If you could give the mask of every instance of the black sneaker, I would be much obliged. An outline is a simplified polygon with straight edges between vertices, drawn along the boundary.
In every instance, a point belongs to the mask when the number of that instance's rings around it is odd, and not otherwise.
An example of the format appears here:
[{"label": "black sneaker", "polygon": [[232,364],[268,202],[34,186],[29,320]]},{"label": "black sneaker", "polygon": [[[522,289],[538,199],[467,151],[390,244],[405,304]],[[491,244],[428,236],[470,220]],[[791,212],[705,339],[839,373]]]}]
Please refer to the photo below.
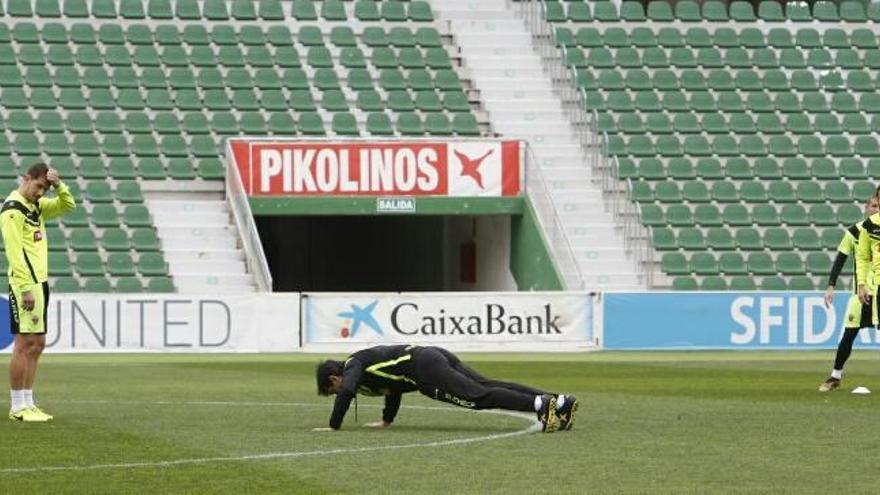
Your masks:
[{"label": "black sneaker", "polygon": [[830,377],[821,384],[820,385],[818,390],[821,392],[828,392],[840,387],[841,383],[841,380],[833,377]]},{"label": "black sneaker", "polygon": [[[558,396],[560,397],[564,397],[563,405],[556,410],[557,417],[559,418],[559,431],[570,430],[574,424],[575,414],[578,408],[578,401],[576,397],[572,395]],[[557,405],[559,401],[559,398],[557,398]]]},{"label": "black sneaker", "polygon": [[544,395],[542,398],[542,404],[541,408],[538,412],[538,418],[542,425],[542,431],[548,433],[556,432],[559,428],[559,418],[556,409],[557,397],[550,395]]}]

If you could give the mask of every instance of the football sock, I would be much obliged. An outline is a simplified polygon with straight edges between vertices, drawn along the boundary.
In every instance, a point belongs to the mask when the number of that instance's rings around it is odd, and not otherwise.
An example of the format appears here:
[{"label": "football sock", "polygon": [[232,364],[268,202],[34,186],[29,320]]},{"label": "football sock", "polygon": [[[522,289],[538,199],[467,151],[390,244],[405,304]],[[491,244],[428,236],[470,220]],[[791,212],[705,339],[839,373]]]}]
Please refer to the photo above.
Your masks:
[{"label": "football sock", "polygon": [[543,403],[542,397],[540,395],[536,395],[534,401],[534,408],[537,413],[541,410]]},{"label": "football sock", "polygon": [[567,398],[563,395],[558,395],[557,398],[557,402],[556,407],[557,405],[557,410],[562,408]]},{"label": "football sock", "polygon": [[834,370],[843,370],[845,364],[849,357],[850,357],[854,341],[859,331],[859,328],[846,328],[837,349],[834,365]]},{"label": "football sock", "polygon": [[25,407],[30,408],[34,407],[33,393],[33,389],[24,389],[26,390],[22,390],[25,406]]},{"label": "football sock", "polygon": [[23,393],[23,390],[10,390],[11,402],[11,411],[16,412],[21,410],[26,407]]},{"label": "football sock", "polygon": [[839,380],[842,379],[843,370],[841,369],[833,369],[831,373],[831,377]]}]

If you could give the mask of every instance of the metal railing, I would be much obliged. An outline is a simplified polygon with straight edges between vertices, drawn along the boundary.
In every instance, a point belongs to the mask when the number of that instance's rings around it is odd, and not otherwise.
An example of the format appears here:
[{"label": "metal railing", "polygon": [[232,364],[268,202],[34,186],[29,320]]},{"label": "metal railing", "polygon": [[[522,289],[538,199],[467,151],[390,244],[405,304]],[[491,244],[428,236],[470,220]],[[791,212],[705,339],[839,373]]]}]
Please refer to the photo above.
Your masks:
[{"label": "metal railing", "polygon": [[575,256],[570,240],[551,196],[545,179],[531,147],[526,144],[526,190],[534,208],[549,248],[551,249],[553,254],[552,261],[565,284],[565,288],[571,290],[586,288],[585,279]]},{"label": "metal railing", "polygon": [[590,166],[594,181],[601,185],[607,208],[611,211],[616,226],[622,233],[626,250],[632,255],[639,279],[650,288],[653,284],[654,262],[650,235],[641,222],[638,207],[629,199],[630,183],[619,180],[617,159],[608,155],[608,137],[597,129],[597,113],[587,111],[585,93],[578,88],[575,75],[564,63],[567,57],[567,47],[556,47],[553,25],[546,21],[546,3],[542,0],[519,0],[512,3],[524,20],[545,71],[550,76],[554,90],[563,102],[564,111],[576,130],[582,151]]},{"label": "metal railing", "polygon": [[241,242],[245,253],[248,270],[254,277],[257,284],[258,291],[265,292],[272,292],[272,278],[252,212],[243,185],[238,169],[231,158],[232,154],[228,141],[226,145],[227,151],[225,186],[226,190],[226,198],[230,205]]}]

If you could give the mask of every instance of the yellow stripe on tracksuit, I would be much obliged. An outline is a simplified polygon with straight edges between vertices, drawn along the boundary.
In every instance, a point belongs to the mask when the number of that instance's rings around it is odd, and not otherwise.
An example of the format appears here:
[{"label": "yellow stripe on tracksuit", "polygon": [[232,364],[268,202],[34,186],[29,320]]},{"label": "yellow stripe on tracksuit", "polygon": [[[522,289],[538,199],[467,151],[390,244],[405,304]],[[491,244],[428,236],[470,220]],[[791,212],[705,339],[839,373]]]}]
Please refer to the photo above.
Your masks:
[{"label": "yellow stripe on tracksuit", "polygon": [[376,363],[366,368],[366,371],[377,376],[395,381],[404,381],[416,385],[416,382],[404,376],[387,373],[381,370],[385,368],[394,366],[403,362],[409,361],[412,357],[411,353],[392,360]]}]

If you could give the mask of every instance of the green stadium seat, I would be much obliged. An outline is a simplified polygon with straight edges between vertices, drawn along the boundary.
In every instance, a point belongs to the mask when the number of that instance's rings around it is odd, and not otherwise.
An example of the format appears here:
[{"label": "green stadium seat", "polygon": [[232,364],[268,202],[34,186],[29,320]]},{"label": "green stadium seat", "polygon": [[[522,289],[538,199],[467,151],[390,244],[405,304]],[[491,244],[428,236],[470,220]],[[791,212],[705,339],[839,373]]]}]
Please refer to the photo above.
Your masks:
[{"label": "green stadium seat", "polygon": [[789,290],[798,291],[811,291],[815,290],[815,286],[813,282],[810,278],[803,275],[795,275],[790,278],[788,286]]},{"label": "green stadium seat", "polygon": [[203,14],[205,19],[215,21],[224,21],[229,19],[229,11],[227,7],[227,3],[223,0],[205,0],[203,8]]},{"label": "green stadium seat", "polygon": [[593,16],[596,21],[605,22],[616,22],[620,20],[617,7],[613,2],[598,2],[593,5]]},{"label": "green stadium seat", "polygon": [[745,277],[740,276],[731,278],[730,282],[729,289],[733,291],[754,291],[756,288],[755,284],[754,279],[750,277]]},{"label": "green stadium seat", "polygon": [[815,225],[820,226],[827,226],[836,225],[838,222],[832,207],[824,203],[822,204],[815,204],[810,206],[809,214],[810,222]]},{"label": "green stadium seat", "polygon": [[782,4],[774,0],[762,0],[758,6],[758,18],[764,21],[771,22],[781,22],[785,21],[785,17]]},{"label": "green stadium seat", "polygon": [[813,16],[816,20],[824,22],[836,22],[840,20],[836,3],[828,1],[818,1],[813,4]]},{"label": "green stadium seat", "polygon": [[686,257],[680,253],[665,253],[661,259],[661,267],[664,272],[670,275],[683,275],[691,273],[689,267]]},{"label": "green stadium seat", "polygon": [[161,253],[144,253],[139,256],[137,267],[140,274],[146,277],[163,277],[167,275],[167,265],[164,258]]},{"label": "green stadium seat", "polygon": [[89,10],[85,0],[64,0],[63,7],[63,15],[68,18],[85,18],[89,17]]},{"label": "green stadium seat", "polygon": [[708,229],[706,238],[708,247],[716,251],[729,250],[733,250],[736,246],[735,241],[729,229],[725,228],[712,227]]},{"label": "green stadium seat", "polygon": [[823,229],[821,233],[821,240],[823,249],[830,250],[836,250],[840,243],[844,231],[838,226],[836,227]]},{"label": "green stadium seat", "polygon": [[111,292],[112,288],[110,280],[103,276],[103,274],[98,276],[88,276],[84,278],[85,282],[84,282],[82,291],[88,293],[107,293]]},{"label": "green stadium seat", "polygon": [[831,260],[827,254],[819,252],[812,252],[808,254],[807,252],[805,265],[806,271],[815,276],[826,276],[830,273],[832,265]]},{"label": "green stadium seat", "polygon": [[[117,227],[115,228],[106,228],[101,239],[101,246],[106,251],[128,251],[132,247],[128,236],[125,231]],[[118,226],[118,215],[116,221]]]},{"label": "green stadium seat", "polygon": [[813,20],[809,4],[797,2],[799,3],[786,4],[786,15],[788,20],[795,22],[810,22]]},{"label": "green stadium seat", "polygon": [[672,289],[678,291],[694,291],[698,290],[698,284],[696,280],[692,277],[675,277],[673,280]]},{"label": "green stadium seat", "polygon": [[199,2],[196,0],[176,0],[174,14],[178,19],[185,20],[199,20],[202,18],[202,14]]},{"label": "green stadium seat", "polygon": [[702,3],[702,16],[704,20],[711,21],[728,21],[728,12],[726,4],[719,1],[709,0]]},{"label": "green stadium seat", "polygon": [[55,279],[52,286],[52,291],[58,293],[73,293],[80,292],[82,288],[79,283],[74,277],[68,276],[54,278]]},{"label": "green stadium seat", "polygon": [[730,18],[735,21],[740,22],[753,22],[757,20],[755,14],[752,4],[750,2],[742,1],[733,1],[730,5]]},{"label": "green stadium seat", "polygon": [[708,276],[704,277],[700,284],[700,290],[705,291],[726,291],[728,287],[727,281],[723,277],[717,276]]},{"label": "green stadium seat", "polygon": [[176,290],[173,283],[172,279],[168,277],[150,277],[148,280],[147,291],[153,293],[172,293]]},{"label": "green stadium seat", "polygon": [[753,228],[738,228],[734,235],[738,249],[742,250],[751,251],[760,250],[764,248],[762,239],[758,231]]},{"label": "green stadium seat", "polygon": [[813,251],[821,249],[821,241],[818,234],[814,228],[797,228],[792,235],[792,241],[795,248],[802,251]]},{"label": "green stadium seat", "polygon": [[377,21],[381,20],[379,13],[379,8],[376,1],[369,0],[357,0],[354,5],[354,13],[357,20],[364,21]]},{"label": "green stadium seat", "polygon": [[130,277],[136,274],[134,263],[130,254],[126,252],[115,252],[109,254],[107,259],[106,266],[107,271],[111,276],[118,277]]},{"label": "green stadium seat", "polygon": [[757,205],[753,207],[751,214],[752,220],[757,224],[763,226],[774,226],[780,224],[780,219],[777,209],[772,205]]},{"label": "green stadium seat", "polygon": [[626,1],[621,4],[620,16],[623,21],[634,22],[641,22],[646,20],[644,8],[640,2],[632,1]]},{"label": "green stadium seat", "polygon": [[652,228],[652,247],[658,251],[678,250],[678,245],[674,231],[669,228]]},{"label": "green stadium seat", "polygon": [[701,230],[697,228],[692,228],[680,228],[678,234],[678,243],[680,247],[686,250],[704,250],[706,246],[705,238]]},{"label": "green stadium seat", "polygon": [[68,238],[68,244],[74,251],[97,251],[98,244],[94,234],[89,228],[76,228],[72,229]]},{"label": "green stadium seat", "polygon": [[115,292],[120,293],[138,293],[143,292],[144,288],[141,282],[138,278],[130,276],[123,276],[116,279]]},{"label": "green stadium seat", "polygon": [[837,207],[836,218],[838,224],[847,225],[851,225],[862,220],[864,216],[862,210],[857,206],[850,204],[845,204]]},{"label": "green stadium seat", "polygon": [[[675,3],[675,18],[684,22],[698,22],[702,20],[702,16],[699,5],[697,2],[690,0],[682,0]],[[649,9],[652,4],[657,2],[649,3]]]},{"label": "green stadium seat", "polygon": [[150,228],[138,228],[132,230],[131,239],[133,248],[138,252],[152,252],[159,251],[161,248],[160,241],[154,229]]},{"label": "green stadium seat", "polygon": [[773,260],[769,254],[761,252],[757,252],[755,253],[750,253],[747,258],[748,271],[754,275],[773,275],[777,273]]},{"label": "green stadium seat", "polygon": [[716,275],[719,271],[719,267],[718,262],[714,255],[710,253],[702,252],[704,253],[696,253],[691,256],[690,261],[690,268],[691,272],[700,275]]},{"label": "green stadium seat", "polygon": [[366,131],[372,135],[389,136],[394,134],[394,130],[391,124],[389,117],[383,113],[369,113],[366,122]]},{"label": "green stadium seat", "polygon": [[[48,256],[48,264],[50,276],[55,277],[61,276],[66,277],[73,275],[73,268],[67,253],[66,251],[64,252],[50,252]],[[1,268],[6,268],[6,265]]]},{"label": "green stadium seat", "polygon": [[787,284],[784,278],[777,276],[768,276],[763,278],[760,286],[761,290],[768,291],[783,291],[788,289]]}]

